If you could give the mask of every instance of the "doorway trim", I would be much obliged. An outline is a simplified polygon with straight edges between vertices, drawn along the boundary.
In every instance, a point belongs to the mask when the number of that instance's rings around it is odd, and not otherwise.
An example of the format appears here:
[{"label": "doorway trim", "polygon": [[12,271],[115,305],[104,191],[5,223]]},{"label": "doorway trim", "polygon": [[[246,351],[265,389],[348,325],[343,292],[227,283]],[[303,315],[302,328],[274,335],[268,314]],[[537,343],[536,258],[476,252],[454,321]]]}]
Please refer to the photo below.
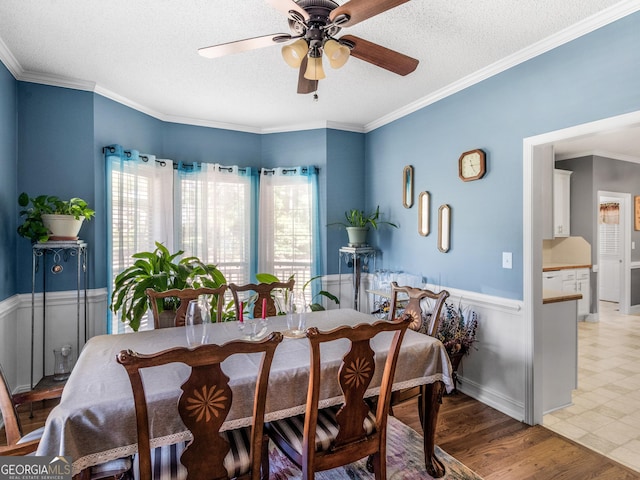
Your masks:
[{"label": "doorway trim", "polygon": [[541,322],[534,320],[542,318],[542,259],[543,221],[539,206],[542,197],[544,172],[543,165],[544,151],[557,142],[617,130],[640,126],[640,110],[626,114],[562,129],[523,139],[523,283],[525,371],[525,392],[524,421],[530,425],[541,424],[543,415],[542,400],[542,379],[540,373],[542,369],[541,341],[542,335]]}]

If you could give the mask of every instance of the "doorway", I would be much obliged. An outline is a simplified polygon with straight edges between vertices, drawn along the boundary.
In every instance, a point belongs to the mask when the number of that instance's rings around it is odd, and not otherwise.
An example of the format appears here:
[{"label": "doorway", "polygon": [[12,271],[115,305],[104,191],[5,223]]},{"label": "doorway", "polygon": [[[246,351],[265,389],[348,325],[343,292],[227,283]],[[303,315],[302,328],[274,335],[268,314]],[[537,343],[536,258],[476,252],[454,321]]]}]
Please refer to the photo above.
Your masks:
[{"label": "doorway", "polygon": [[598,270],[597,283],[597,300],[601,300],[618,303],[620,312],[628,315],[630,307],[630,260],[627,255],[626,240],[630,235],[628,220],[631,195],[626,193],[598,191],[598,200]]},{"label": "doorway", "polygon": [[[552,132],[534,137],[525,138],[523,142],[523,284],[524,318],[526,331],[525,346],[527,350],[525,377],[526,392],[525,403],[525,422],[531,424],[541,424],[543,411],[542,392],[542,347],[541,343],[542,333],[541,322],[535,320],[542,318],[542,245],[544,222],[539,207],[545,185],[545,181],[553,164],[553,155],[549,155],[549,149],[552,153],[554,145],[566,141],[603,135],[614,132],[628,132],[633,135],[633,129],[640,129],[640,111]],[[630,246],[623,250],[630,251]]]}]

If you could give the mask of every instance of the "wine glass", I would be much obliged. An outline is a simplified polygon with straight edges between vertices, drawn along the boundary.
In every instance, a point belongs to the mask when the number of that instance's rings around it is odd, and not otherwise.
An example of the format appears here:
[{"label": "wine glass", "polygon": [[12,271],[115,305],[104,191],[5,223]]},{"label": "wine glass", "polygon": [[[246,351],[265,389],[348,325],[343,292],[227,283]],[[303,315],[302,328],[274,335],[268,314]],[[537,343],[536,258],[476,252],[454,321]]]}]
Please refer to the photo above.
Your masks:
[{"label": "wine glass", "polygon": [[198,299],[189,301],[185,318],[185,322],[187,342],[190,347],[194,347],[208,343],[209,336],[210,316],[209,314],[207,322],[207,317],[201,315],[201,310]]}]

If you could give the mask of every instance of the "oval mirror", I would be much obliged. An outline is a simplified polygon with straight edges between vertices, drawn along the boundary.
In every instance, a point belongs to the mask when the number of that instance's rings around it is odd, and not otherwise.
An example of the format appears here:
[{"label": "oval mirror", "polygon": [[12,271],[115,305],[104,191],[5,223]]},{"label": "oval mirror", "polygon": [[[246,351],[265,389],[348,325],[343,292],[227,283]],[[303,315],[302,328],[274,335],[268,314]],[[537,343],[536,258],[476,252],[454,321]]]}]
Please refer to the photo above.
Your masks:
[{"label": "oval mirror", "polygon": [[439,207],[438,218],[438,247],[439,251],[444,252],[448,252],[450,245],[450,231],[451,211],[449,206],[445,204]]},{"label": "oval mirror", "polygon": [[403,172],[403,197],[402,201],[405,208],[411,208],[413,204],[413,166],[408,165],[404,167]]},{"label": "oval mirror", "polygon": [[418,203],[418,233],[422,236],[427,236],[430,232],[430,196],[429,192],[424,191],[419,194]]}]

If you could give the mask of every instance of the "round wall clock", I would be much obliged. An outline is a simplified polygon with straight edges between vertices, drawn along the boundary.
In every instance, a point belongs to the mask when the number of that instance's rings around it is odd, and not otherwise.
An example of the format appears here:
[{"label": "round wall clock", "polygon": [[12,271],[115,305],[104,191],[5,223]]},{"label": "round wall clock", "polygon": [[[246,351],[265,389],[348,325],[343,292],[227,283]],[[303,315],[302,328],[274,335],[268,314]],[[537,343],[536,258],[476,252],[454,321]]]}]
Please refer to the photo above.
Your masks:
[{"label": "round wall clock", "polygon": [[470,181],[482,178],[486,172],[486,156],[484,151],[479,149],[475,149],[462,154],[459,159],[459,177],[464,181]]}]

